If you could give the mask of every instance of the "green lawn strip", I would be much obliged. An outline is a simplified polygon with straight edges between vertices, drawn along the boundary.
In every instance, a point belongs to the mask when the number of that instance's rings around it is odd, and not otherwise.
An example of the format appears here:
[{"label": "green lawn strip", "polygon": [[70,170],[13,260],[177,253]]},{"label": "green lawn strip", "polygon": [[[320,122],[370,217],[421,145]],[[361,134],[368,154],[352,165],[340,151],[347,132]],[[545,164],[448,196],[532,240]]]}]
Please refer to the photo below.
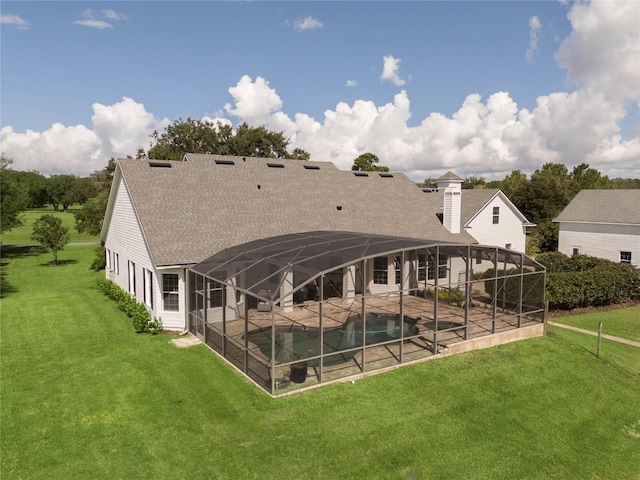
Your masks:
[{"label": "green lawn strip", "polygon": [[552,318],[552,321],[597,332],[599,327],[599,322],[603,323],[602,333],[640,342],[640,306],[607,311],[606,313],[600,312],[593,312],[584,314],[563,316]]},{"label": "green lawn strip", "polygon": [[15,289],[2,299],[0,342],[2,360],[0,477],[21,479],[208,478],[302,479],[491,478],[638,478],[640,470],[640,395],[640,372],[633,347],[604,341],[600,359],[596,358],[594,338],[550,326],[548,336],[407,367],[392,372],[274,400],[263,394],[203,345],[180,350],[170,344],[171,335],[136,335],[128,318],[95,288],[95,279],[103,274],[89,271],[93,247],[69,247],[61,258],[78,262],[49,268],[47,255],[26,255],[4,259],[7,280]]},{"label": "green lawn strip", "polygon": [[33,227],[33,223],[44,214],[51,214],[61,219],[64,227],[69,228],[69,232],[71,237],[70,242],[97,242],[99,237],[82,233],[78,233],[75,227],[75,217],[73,213],[82,207],[75,206],[69,208],[67,212],[55,211],[51,208],[35,209],[29,209],[23,213],[25,222],[22,227],[0,234],[0,244],[5,245],[30,245],[35,243],[31,238]]},{"label": "green lawn strip", "polygon": [[[605,364],[609,365],[611,369],[616,369],[640,380],[640,351],[637,347],[623,344],[612,340],[602,339],[600,349],[600,361]],[[597,337],[577,332],[570,331],[560,327],[548,326],[548,335],[552,337],[559,335],[563,339],[570,339],[572,344],[579,347],[591,355],[596,356],[598,352],[598,342]]]}]

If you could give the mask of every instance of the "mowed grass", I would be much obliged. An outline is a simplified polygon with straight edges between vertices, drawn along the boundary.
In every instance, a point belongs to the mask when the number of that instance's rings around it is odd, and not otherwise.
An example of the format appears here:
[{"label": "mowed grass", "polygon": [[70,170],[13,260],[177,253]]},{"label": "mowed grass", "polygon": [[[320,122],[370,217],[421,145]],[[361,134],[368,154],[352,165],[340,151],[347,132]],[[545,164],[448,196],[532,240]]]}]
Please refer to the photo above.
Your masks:
[{"label": "mowed grass", "polygon": [[596,358],[594,338],[552,327],[547,336],[406,367],[350,383],[332,385],[286,398],[270,399],[202,345],[181,350],[170,344],[171,335],[137,335],[124,315],[95,288],[95,279],[103,274],[88,270],[95,251],[92,247],[68,247],[60,254],[66,265],[51,268],[49,256],[15,251],[3,259],[4,281],[0,343],[2,362],[0,428],[0,477],[10,479],[551,479],[640,479],[640,351],[633,347],[603,340],[601,359]]},{"label": "mowed grass", "polygon": [[624,338],[636,341],[640,341],[640,306],[633,307],[609,311],[606,315],[596,312],[578,315],[572,315],[553,318],[554,322],[561,323],[597,332],[599,328],[599,322],[603,324],[602,330],[603,334],[607,334]]},{"label": "mowed grass", "polygon": [[82,207],[74,206],[69,208],[67,212],[55,211],[50,207],[39,209],[29,209],[23,213],[24,223],[22,227],[0,234],[0,244],[5,245],[26,245],[35,244],[36,242],[31,240],[31,236],[34,222],[44,214],[51,214],[61,219],[63,225],[69,229],[71,243],[78,242],[98,242],[98,236],[94,236],[84,233],[82,234],[78,233],[75,227],[75,217],[73,213]]}]

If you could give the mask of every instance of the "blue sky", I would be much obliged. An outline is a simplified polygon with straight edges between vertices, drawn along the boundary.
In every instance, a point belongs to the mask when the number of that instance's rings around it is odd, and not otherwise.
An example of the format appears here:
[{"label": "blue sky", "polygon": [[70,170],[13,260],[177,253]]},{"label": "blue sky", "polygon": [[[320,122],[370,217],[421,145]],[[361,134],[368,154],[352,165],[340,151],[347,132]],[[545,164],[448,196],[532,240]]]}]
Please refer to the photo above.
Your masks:
[{"label": "blue sky", "polygon": [[368,150],[379,155],[381,162],[418,180],[453,170],[463,176],[501,177],[516,168],[529,173],[547,161],[564,162],[570,167],[584,161],[614,177],[640,176],[640,122],[638,118],[640,95],[639,3],[609,2],[614,8],[587,3],[533,2],[125,2],[2,2],[1,152],[13,158],[15,169],[35,169],[44,173],[68,172],[83,175],[102,167],[110,156],[134,155],[138,147],[148,148],[150,132],[180,118],[219,119],[235,125],[243,121],[286,133],[293,145],[310,151],[314,160],[330,160],[347,169],[357,155]]}]

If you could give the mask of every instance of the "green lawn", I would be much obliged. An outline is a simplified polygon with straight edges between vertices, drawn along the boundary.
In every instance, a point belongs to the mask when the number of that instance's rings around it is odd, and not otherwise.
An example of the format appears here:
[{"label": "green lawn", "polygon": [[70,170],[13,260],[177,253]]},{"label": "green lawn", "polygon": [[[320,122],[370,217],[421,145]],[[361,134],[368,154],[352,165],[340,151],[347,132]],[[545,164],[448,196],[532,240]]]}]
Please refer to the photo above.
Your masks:
[{"label": "green lawn", "polygon": [[75,219],[73,212],[78,210],[81,207],[73,206],[66,212],[59,211],[55,212],[51,207],[39,209],[29,209],[23,213],[25,223],[22,227],[0,234],[0,244],[5,245],[27,245],[36,243],[31,238],[33,227],[33,223],[40,217],[45,214],[52,214],[58,217],[62,220],[63,226],[69,228],[71,238],[70,242],[97,242],[99,237],[86,234],[82,234],[78,233],[75,227]]},{"label": "green lawn", "polygon": [[290,397],[273,400],[238,374],[203,345],[184,349],[174,348],[168,335],[137,335],[124,314],[95,288],[95,279],[102,275],[88,270],[95,251],[92,247],[68,247],[59,255],[65,266],[49,267],[50,256],[11,250],[3,259],[0,340],[2,364],[0,391],[0,478],[15,479],[543,479],[640,479],[640,350],[604,340],[601,359],[596,358],[594,338],[551,326],[547,336],[406,367],[351,383],[332,385]]},{"label": "green lawn", "polygon": [[599,327],[599,323],[603,322],[603,333],[636,341],[640,341],[640,306],[610,311],[604,315],[597,312],[585,314],[564,316],[551,319],[555,322],[582,328],[597,332]]}]

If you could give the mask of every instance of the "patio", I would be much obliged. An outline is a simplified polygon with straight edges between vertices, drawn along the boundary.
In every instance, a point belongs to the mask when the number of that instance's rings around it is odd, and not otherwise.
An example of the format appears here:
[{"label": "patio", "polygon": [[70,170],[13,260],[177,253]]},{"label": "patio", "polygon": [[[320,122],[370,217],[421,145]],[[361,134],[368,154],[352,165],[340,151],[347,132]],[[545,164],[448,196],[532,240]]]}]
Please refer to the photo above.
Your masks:
[{"label": "patio", "polygon": [[[544,269],[522,254],[496,248],[465,245],[426,245],[414,239],[399,239],[400,245],[388,237],[366,236],[367,256],[363,257],[361,250],[353,248],[354,238],[344,234],[338,243],[327,241],[326,232],[314,232],[312,239],[304,237],[302,248],[297,242],[292,250],[276,241],[263,244],[265,249],[278,245],[275,256],[262,248],[242,248],[252,254],[223,252],[190,271],[190,330],[211,348],[272,395],[279,395],[305,388],[364,375],[413,362],[541,334],[544,321]],[[291,373],[298,363],[306,366],[307,376],[300,381]],[[389,265],[381,280],[376,276],[375,265]],[[313,246],[313,256],[304,256],[304,240]],[[341,250],[346,237],[349,256],[335,255]],[[433,265],[429,259],[446,259]],[[372,247],[377,240],[381,244],[378,250]]]}]

